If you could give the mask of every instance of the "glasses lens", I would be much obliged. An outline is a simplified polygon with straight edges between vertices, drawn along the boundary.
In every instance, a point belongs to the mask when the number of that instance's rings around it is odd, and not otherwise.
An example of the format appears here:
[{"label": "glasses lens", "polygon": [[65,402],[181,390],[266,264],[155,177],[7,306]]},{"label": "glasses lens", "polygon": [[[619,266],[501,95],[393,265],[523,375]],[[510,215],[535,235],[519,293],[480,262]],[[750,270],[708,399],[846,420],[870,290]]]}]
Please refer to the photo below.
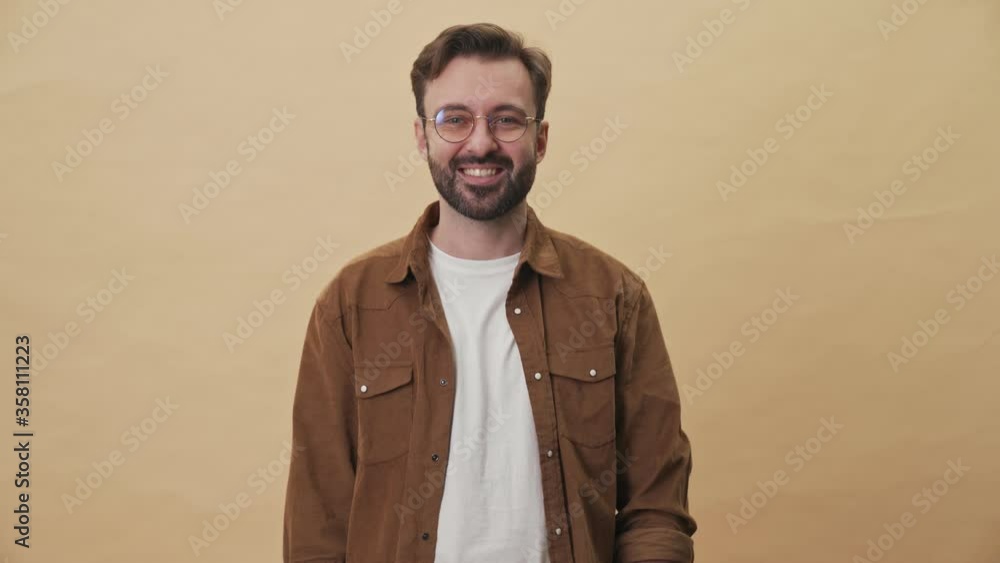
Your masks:
[{"label": "glasses lens", "polygon": [[499,140],[509,142],[517,140],[524,134],[527,124],[527,117],[525,113],[520,111],[511,109],[497,112],[492,115],[489,120],[491,129],[495,137]]},{"label": "glasses lens", "polygon": [[447,141],[454,142],[462,141],[470,135],[474,125],[475,120],[474,116],[471,112],[460,109],[442,109],[435,115],[435,126],[440,136]]},{"label": "glasses lens", "polygon": [[[464,109],[441,109],[435,116],[435,127],[439,135],[445,140],[451,142],[461,142],[470,136],[474,128],[476,119],[473,113]],[[505,142],[517,141],[526,131],[528,120],[526,114],[522,111],[514,109],[510,109],[492,113],[488,119],[490,129],[496,139]]]}]

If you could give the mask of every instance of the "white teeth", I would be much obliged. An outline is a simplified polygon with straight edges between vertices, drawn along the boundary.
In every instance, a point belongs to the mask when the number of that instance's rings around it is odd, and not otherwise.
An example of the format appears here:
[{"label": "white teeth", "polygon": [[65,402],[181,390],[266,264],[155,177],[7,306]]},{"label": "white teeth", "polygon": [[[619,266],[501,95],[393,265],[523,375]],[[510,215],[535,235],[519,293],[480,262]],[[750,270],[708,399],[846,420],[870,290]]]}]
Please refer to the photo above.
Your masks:
[{"label": "white teeth", "polygon": [[495,168],[483,169],[474,169],[471,168],[467,169],[463,169],[463,172],[468,175],[471,176],[485,177],[494,175],[500,172],[500,170]]}]

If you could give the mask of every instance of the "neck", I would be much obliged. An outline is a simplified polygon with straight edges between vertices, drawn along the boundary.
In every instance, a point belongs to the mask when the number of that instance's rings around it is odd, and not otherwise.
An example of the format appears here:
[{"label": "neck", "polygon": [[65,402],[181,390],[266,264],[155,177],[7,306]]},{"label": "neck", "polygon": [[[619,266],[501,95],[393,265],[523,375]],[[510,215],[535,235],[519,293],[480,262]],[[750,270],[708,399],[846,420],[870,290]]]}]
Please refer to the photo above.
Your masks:
[{"label": "neck", "polygon": [[430,241],[447,254],[460,258],[476,260],[487,260],[505,257],[519,252],[522,248],[526,225],[527,209],[525,200],[503,216],[489,221],[480,221],[471,219],[460,214],[441,199],[439,205],[439,221],[429,232]]}]

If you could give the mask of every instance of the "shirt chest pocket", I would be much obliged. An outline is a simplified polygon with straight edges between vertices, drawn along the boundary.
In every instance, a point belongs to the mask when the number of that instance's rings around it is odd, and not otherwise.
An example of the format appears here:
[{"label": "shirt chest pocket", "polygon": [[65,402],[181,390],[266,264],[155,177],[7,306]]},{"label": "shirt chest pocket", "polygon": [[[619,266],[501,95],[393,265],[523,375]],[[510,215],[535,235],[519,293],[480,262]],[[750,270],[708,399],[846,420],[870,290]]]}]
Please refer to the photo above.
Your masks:
[{"label": "shirt chest pocket", "polygon": [[414,387],[412,361],[379,367],[355,368],[355,390],[358,408],[359,451],[358,456],[361,463],[369,464],[389,460],[408,452],[413,413]]},{"label": "shirt chest pocket", "polygon": [[615,356],[613,346],[590,349],[554,351],[548,354],[548,363],[551,376],[559,430],[560,434],[569,440],[580,445],[592,447],[602,446],[614,440],[616,435],[615,418]]}]

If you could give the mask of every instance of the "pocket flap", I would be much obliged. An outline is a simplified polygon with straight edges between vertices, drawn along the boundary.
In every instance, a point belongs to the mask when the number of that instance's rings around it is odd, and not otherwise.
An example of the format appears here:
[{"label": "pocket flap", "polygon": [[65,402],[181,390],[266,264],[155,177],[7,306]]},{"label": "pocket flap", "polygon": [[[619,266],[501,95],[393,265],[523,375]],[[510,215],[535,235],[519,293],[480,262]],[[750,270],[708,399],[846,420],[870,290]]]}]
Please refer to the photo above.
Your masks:
[{"label": "pocket flap", "polygon": [[357,398],[369,398],[380,395],[406,384],[412,380],[413,367],[411,362],[396,364],[391,364],[384,367],[371,366],[366,368],[355,368],[355,390]]},{"label": "pocket flap", "polygon": [[565,350],[549,352],[548,359],[550,372],[555,375],[563,376],[586,382],[597,382],[611,377],[616,372],[615,361],[615,354],[613,345],[599,348],[575,350]]}]

